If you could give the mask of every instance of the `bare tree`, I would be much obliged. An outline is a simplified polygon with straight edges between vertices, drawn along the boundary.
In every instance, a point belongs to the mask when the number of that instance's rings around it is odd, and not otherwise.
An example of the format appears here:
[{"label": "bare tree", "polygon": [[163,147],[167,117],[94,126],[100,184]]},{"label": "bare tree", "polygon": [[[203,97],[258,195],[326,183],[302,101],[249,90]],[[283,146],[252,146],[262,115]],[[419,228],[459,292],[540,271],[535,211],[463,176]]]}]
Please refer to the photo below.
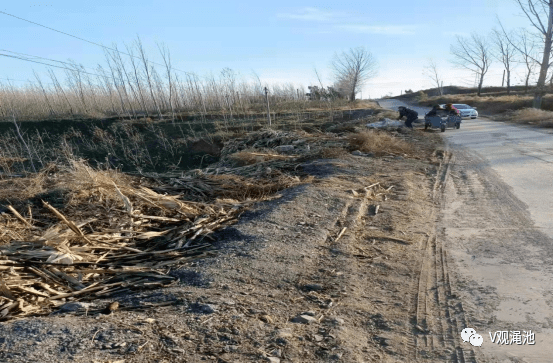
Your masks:
[{"label": "bare tree", "polygon": [[174,87],[172,74],[171,69],[171,61],[170,52],[167,46],[164,44],[160,45],[158,42],[158,48],[160,52],[166,67],[166,76],[168,80],[169,96],[169,105],[171,110],[172,118],[172,122],[175,123],[175,112],[173,103],[174,91]]},{"label": "bare tree", "polygon": [[483,83],[484,77],[488,71],[492,61],[490,49],[485,38],[475,33],[474,33],[468,38],[457,36],[457,43],[451,46],[451,52],[455,58],[453,62],[462,68],[464,68],[476,74],[479,79],[478,84],[478,96],[480,96]]},{"label": "bare tree", "polygon": [[498,31],[497,29],[493,29],[492,34],[492,41],[495,46],[495,50],[494,54],[495,58],[499,60],[503,65],[505,70],[507,85],[507,94],[510,94],[511,74],[512,69],[514,65],[516,52],[514,48],[509,41],[509,36],[503,32]]},{"label": "bare tree", "polygon": [[151,97],[158,114],[160,121],[163,117],[162,116],[161,110],[157,102],[153,92],[153,88],[151,70],[148,65],[149,61],[148,60],[141,41],[138,35],[135,43],[136,49],[138,50],[139,56],[143,64],[144,69],[144,73],[149,87]]},{"label": "bare tree", "polygon": [[516,45],[515,49],[519,52],[521,61],[518,62],[524,63],[526,68],[525,77],[525,92],[528,92],[529,82],[530,78],[534,72],[535,68],[538,63],[536,60],[537,56],[535,53],[535,49],[536,43],[530,39],[530,34],[526,29],[522,28],[517,32],[516,41]]},{"label": "bare tree", "polygon": [[424,68],[424,69],[423,73],[428,77],[431,79],[432,83],[437,89],[441,97],[443,94],[443,79],[440,74],[438,68],[437,64],[435,62],[432,58],[429,58],[428,63]]},{"label": "bare tree", "polygon": [[[553,0],[514,0],[524,13],[537,32],[536,37],[543,45],[543,49],[541,52],[541,61],[534,59],[540,68],[539,76],[535,90],[533,104],[533,108],[541,108],[543,96],[546,92],[545,83],[549,68],[551,64],[550,62],[552,47],[553,25]],[[512,42],[511,43],[520,53],[524,52]],[[502,25],[503,33],[506,33]]]},{"label": "bare tree", "polygon": [[117,52],[119,63],[123,69],[124,73],[127,77],[127,79],[129,86],[133,90],[132,84],[135,83],[136,85],[144,113],[145,113],[146,117],[149,117],[148,109],[145,101],[144,94],[142,87],[142,83],[140,82],[140,78],[138,71],[138,66],[135,61],[134,51],[133,51],[132,47],[125,45],[127,49],[128,54],[130,54],[129,60],[130,59],[133,72],[131,75],[135,78],[131,81],[126,70],[125,70],[123,61],[120,57],[120,52]]},{"label": "bare tree", "polygon": [[376,61],[370,52],[363,47],[349,49],[349,52],[343,52],[339,55],[336,53],[332,62],[332,67],[337,83],[342,83],[347,85],[350,97],[350,101],[354,101],[357,92],[366,82],[368,80],[376,75],[377,71],[377,65]]}]

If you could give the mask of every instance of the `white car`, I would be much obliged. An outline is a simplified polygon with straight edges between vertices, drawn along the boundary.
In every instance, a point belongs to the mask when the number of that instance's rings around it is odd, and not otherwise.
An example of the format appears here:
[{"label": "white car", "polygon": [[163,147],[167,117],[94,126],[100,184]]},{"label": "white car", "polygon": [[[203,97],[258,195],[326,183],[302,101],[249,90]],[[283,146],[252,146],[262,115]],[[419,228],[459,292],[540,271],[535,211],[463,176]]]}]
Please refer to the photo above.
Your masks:
[{"label": "white car", "polygon": [[[478,115],[477,109],[465,104],[454,104],[452,105],[460,111],[460,116],[463,118],[468,118],[475,119],[479,116]],[[441,108],[445,108],[446,104],[443,104],[439,106],[443,107]]]}]

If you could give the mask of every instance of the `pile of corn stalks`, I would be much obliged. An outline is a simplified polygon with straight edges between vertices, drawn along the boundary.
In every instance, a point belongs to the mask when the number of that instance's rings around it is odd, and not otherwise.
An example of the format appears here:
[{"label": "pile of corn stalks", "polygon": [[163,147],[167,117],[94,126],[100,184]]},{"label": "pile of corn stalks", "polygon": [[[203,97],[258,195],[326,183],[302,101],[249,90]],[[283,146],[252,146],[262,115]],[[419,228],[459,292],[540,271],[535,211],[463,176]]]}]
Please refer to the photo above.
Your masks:
[{"label": "pile of corn stalks", "polygon": [[[177,186],[164,185],[164,195],[142,185],[133,185],[105,172],[96,171],[81,163],[75,163],[72,171],[61,176],[54,176],[56,186],[71,185],[71,199],[63,208],[57,208],[45,201],[27,210],[9,205],[9,211],[0,214],[0,237],[5,243],[0,246],[0,321],[16,317],[47,314],[69,301],[89,301],[135,290],[156,288],[174,283],[176,279],[168,274],[171,267],[208,255],[212,233],[235,222],[244,210],[262,198],[244,200],[213,198],[208,202],[186,201],[179,195],[167,195],[168,190],[187,189],[184,181]],[[221,181],[201,182],[203,194],[216,194],[215,190],[221,191]],[[199,182],[189,182],[194,186]]]},{"label": "pile of corn stalks", "polygon": [[[317,150],[342,145],[344,141],[327,135],[310,136],[305,133],[280,132],[271,130],[263,130],[231,142],[223,149],[221,162],[202,170],[196,170],[180,175],[151,177],[148,185],[137,183],[138,179],[109,170],[103,171],[94,170],[81,161],[73,161],[71,168],[63,171],[54,166],[15,183],[0,179],[0,201],[17,200],[24,203],[7,205],[8,210],[0,214],[0,321],[18,317],[47,314],[70,301],[90,301],[136,290],[155,288],[175,283],[177,279],[169,274],[171,268],[210,254],[212,233],[237,221],[241,213],[255,202],[271,198],[277,191],[308,181],[295,176],[302,163],[317,156]],[[53,190],[66,190],[65,204],[58,206],[36,197]],[[275,153],[273,146],[295,143],[294,155]],[[238,155],[238,159],[246,159],[246,165],[237,165],[231,160]]]}]

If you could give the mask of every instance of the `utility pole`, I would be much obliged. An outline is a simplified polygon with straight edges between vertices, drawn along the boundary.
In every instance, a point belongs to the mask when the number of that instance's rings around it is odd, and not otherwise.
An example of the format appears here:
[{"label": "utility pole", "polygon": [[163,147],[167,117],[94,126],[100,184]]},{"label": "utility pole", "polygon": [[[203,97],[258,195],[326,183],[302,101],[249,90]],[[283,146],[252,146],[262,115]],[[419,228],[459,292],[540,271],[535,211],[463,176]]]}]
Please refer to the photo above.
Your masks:
[{"label": "utility pole", "polygon": [[266,98],[267,108],[267,113],[269,128],[271,125],[270,109],[269,106],[268,89],[266,86],[264,89]]}]

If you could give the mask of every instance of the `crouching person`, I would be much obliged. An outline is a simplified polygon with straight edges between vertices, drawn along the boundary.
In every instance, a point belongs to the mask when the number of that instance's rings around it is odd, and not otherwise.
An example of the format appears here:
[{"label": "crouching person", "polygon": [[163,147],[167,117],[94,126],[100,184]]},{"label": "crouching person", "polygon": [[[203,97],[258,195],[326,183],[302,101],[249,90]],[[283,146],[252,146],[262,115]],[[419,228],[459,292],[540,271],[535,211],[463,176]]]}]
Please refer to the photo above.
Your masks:
[{"label": "crouching person", "polygon": [[413,129],[412,123],[418,119],[418,113],[415,111],[406,107],[402,106],[401,105],[398,109],[400,114],[398,120],[400,120],[404,117],[406,117],[405,126],[411,129]]}]

